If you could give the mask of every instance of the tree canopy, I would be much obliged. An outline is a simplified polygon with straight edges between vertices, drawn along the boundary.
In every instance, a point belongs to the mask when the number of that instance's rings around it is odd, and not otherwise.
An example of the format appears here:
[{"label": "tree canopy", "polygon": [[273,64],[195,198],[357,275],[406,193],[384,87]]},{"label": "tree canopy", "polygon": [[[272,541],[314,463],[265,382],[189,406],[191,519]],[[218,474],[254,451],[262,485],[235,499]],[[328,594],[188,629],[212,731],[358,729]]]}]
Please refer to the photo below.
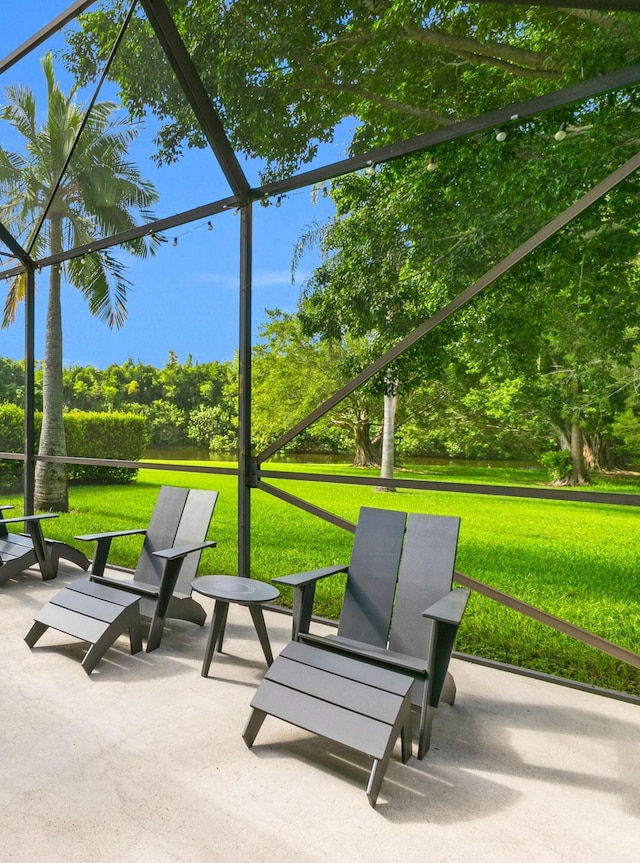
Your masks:
[{"label": "tree canopy", "polygon": [[[336,129],[346,121],[353,130],[350,145],[353,152],[411,137],[496,108],[632,64],[640,57],[640,16],[624,13],[465,3],[448,0],[435,4],[418,0],[330,0],[320,3],[303,0],[280,0],[267,4],[251,0],[196,0],[187,4],[171,0],[167,2],[182,38],[235,149],[265,162],[264,178],[285,176],[313,158],[321,143],[333,141]],[[184,146],[205,147],[206,141],[142,12],[133,19],[110,72],[119,84],[123,101],[137,118],[150,111],[160,120],[157,159],[169,161],[178,157]],[[80,29],[69,32],[65,62],[83,84],[94,76],[113,45],[128,4],[105,2],[101,8],[80,17]]]},{"label": "tree canopy", "polygon": [[[640,55],[640,15],[519,6],[380,0],[316,3],[281,0],[268,6],[249,0],[228,3],[197,0],[191,4],[167,3],[234,148],[263,162],[263,179],[282,177],[314,159],[320,145],[347,129],[350,153],[396,142],[638,62]],[[305,333],[339,342],[364,339],[372,358],[394,344],[636,152],[640,128],[638,89],[630,87],[525,119],[515,116],[499,136],[486,132],[341,179],[331,186],[337,218],[319,234],[325,258],[306,286],[301,312]],[[582,433],[600,434],[612,417],[607,394],[616,390],[616,370],[630,361],[639,311],[638,276],[637,180],[632,177],[400,360],[381,380],[380,388],[412,390],[425,377],[491,383],[498,392],[526,393],[559,442],[574,452],[574,481],[582,481]],[[139,16],[112,68],[125,102],[137,117],[150,110],[160,121],[157,159],[176,159],[184,146],[205,146],[204,136],[172,78],[149,25]],[[83,17],[80,30],[70,35],[67,62],[82,82],[94,74],[115,36],[118,17],[110,4]]]}]

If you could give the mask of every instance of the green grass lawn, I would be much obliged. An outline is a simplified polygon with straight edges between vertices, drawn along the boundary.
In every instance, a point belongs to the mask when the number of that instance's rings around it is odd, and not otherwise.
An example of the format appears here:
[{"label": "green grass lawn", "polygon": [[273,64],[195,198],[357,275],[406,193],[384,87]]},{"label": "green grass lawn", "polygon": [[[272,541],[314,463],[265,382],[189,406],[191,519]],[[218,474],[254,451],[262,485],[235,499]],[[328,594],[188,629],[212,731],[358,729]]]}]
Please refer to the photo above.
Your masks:
[{"label": "green grass lawn", "polygon": [[[269,482],[355,523],[361,505],[462,517],[457,570],[634,651],[640,652],[640,574],[638,564],[638,531],[640,509],[632,507],[410,490],[382,494],[372,488],[295,480],[273,480]],[[458,650],[606,687],[640,694],[640,671],[473,593],[455,646]],[[146,526],[160,485],[169,484],[219,489],[220,496],[209,535],[219,546],[202,554],[201,573],[237,573],[237,487],[235,477],[143,470],[134,486],[72,487],[70,493],[71,512],[47,523],[47,535],[68,541],[76,534]],[[352,535],[260,491],[252,494],[252,575],[266,581],[276,576],[349,560]],[[411,477],[514,485],[513,469],[427,467],[402,474]],[[316,613],[336,618],[342,593],[340,579],[323,581],[317,592]],[[139,536],[114,542],[111,562],[133,567],[141,544]],[[601,479],[596,487],[608,491],[638,491],[634,476]],[[278,466],[279,470],[333,473],[358,473],[346,466]],[[526,477],[521,484],[533,485],[535,478]],[[546,479],[538,473],[537,483]],[[291,598],[283,592],[284,603]]]}]

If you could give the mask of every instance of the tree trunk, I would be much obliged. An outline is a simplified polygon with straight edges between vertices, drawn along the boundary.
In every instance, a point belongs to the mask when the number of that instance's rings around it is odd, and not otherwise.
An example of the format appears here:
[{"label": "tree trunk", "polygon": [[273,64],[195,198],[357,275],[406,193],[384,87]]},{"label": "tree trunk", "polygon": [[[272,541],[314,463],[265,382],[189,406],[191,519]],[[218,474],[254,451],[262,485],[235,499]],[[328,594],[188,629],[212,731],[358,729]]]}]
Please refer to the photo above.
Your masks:
[{"label": "tree trunk", "polygon": [[[395,426],[395,419],[397,407],[397,395],[388,395],[384,394],[384,411],[382,444],[381,465],[380,477],[384,479],[393,479],[394,469],[394,448]],[[395,492],[396,488],[389,486],[380,486],[375,489],[382,492]]]},{"label": "tree trunk", "polygon": [[574,421],[571,427],[571,451],[572,467],[571,476],[569,482],[570,485],[584,485],[590,482],[587,471],[584,456],[584,438],[582,428],[578,422]]},{"label": "tree trunk", "polygon": [[[45,336],[45,354],[43,376],[43,416],[39,447],[39,455],[66,456],[66,443],[63,420],[62,333],[61,302],[60,292],[61,284],[60,266],[52,266],[50,270],[49,289]],[[68,512],[67,465],[42,462],[37,462],[35,470],[35,484],[34,505],[37,510]],[[52,243],[52,252],[54,245],[54,237],[60,226],[53,219],[51,223]]]},{"label": "tree trunk", "polygon": [[584,435],[584,456],[588,471],[593,469],[606,471],[623,470],[626,466],[625,461],[615,450],[614,446],[607,440],[602,438],[600,434],[596,432],[590,435]]},{"label": "tree trunk", "polygon": [[357,467],[370,467],[378,465],[374,452],[370,436],[370,421],[368,417],[361,413],[358,417],[353,427],[354,435],[355,452],[353,465]]}]

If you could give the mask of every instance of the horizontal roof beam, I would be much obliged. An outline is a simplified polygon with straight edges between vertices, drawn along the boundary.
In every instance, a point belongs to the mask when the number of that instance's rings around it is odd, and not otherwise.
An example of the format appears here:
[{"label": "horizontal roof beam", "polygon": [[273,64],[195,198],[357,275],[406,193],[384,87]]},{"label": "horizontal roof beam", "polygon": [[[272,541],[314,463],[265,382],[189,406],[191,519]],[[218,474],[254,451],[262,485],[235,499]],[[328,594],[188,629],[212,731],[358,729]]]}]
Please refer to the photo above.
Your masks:
[{"label": "horizontal roof beam", "polygon": [[[628,12],[636,12],[640,11],[640,0],[527,0],[526,6],[538,6],[568,9],[574,9],[597,10],[603,12],[619,11]],[[475,0],[476,3],[487,3],[507,5],[523,5],[512,0]]]}]

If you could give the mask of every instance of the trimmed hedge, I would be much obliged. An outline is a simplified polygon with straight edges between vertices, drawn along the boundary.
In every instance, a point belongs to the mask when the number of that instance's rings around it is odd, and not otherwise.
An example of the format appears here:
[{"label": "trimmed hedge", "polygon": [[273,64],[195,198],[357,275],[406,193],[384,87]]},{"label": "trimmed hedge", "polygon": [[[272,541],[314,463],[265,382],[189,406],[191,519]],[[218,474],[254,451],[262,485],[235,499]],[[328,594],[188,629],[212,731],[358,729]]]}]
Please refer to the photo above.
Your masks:
[{"label": "trimmed hedge", "polygon": [[[89,458],[109,458],[135,461],[141,458],[147,443],[146,423],[144,417],[139,414],[73,411],[64,415],[64,419],[67,453],[70,457]],[[68,465],[68,475],[71,482],[87,484],[124,484],[134,482],[137,476],[137,469],[92,466]],[[23,444],[23,409],[13,405],[1,405],[0,410],[0,452],[21,452]],[[19,486],[22,479],[22,462],[5,461],[0,463],[0,488],[10,490]],[[38,440],[43,415],[38,413],[34,415],[35,433]]]},{"label": "trimmed hedge", "polygon": [[[146,446],[147,440],[145,418],[136,414],[123,413],[85,412],[72,411],[64,416],[64,421],[68,455],[86,458],[110,458],[128,460],[139,460]],[[69,480],[89,484],[123,484],[134,482],[137,476],[137,469],[115,468],[108,467],[68,465]]]},{"label": "trimmed hedge", "polygon": [[[24,410],[13,403],[0,404],[0,452],[19,453],[23,451],[24,420]],[[23,462],[15,460],[1,460],[0,465],[0,491],[15,491],[21,488],[23,480]]]}]

